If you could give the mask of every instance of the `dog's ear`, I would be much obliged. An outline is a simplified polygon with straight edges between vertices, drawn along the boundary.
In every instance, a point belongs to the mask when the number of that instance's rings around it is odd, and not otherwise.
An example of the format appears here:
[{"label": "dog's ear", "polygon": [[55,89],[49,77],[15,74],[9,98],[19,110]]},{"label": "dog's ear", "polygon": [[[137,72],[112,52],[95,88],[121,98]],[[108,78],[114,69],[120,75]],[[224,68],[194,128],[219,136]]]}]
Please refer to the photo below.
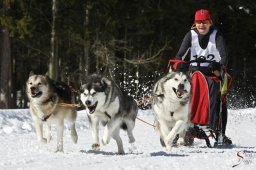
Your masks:
[{"label": "dog's ear", "polygon": [[81,79],[80,81],[80,89],[81,91],[83,87],[83,83]]},{"label": "dog's ear", "polygon": [[173,67],[172,64],[169,68],[169,71],[167,72],[172,73],[173,71]]},{"label": "dog's ear", "polygon": [[82,83],[81,81],[80,87],[79,91],[80,89],[80,93],[82,93],[86,87],[86,84],[82,84]]},{"label": "dog's ear", "polygon": [[46,80],[51,82],[52,80],[50,77],[48,72],[46,72],[44,76]]},{"label": "dog's ear", "polygon": [[49,72],[46,72],[45,75],[47,77],[49,77]]},{"label": "dog's ear", "polygon": [[45,75],[46,79],[51,79],[48,71],[47,73],[46,71]]},{"label": "dog's ear", "polygon": [[109,86],[111,85],[111,81],[104,77],[102,77],[101,82],[103,84],[105,84]]},{"label": "dog's ear", "polygon": [[30,70],[29,77],[34,75],[34,73],[35,72],[31,71]]}]

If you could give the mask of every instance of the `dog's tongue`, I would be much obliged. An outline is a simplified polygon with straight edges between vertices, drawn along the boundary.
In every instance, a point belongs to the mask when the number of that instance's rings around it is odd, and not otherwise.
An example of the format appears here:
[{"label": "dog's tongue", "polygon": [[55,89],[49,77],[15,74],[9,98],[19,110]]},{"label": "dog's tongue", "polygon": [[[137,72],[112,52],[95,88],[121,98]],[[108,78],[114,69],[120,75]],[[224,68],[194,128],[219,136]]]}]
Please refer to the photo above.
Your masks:
[{"label": "dog's tongue", "polygon": [[33,95],[31,96],[35,96],[39,93],[33,91],[31,94]]},{"label": "dog's tongue", "polygon": [[92,112],[93,114],[93,112],[95,108],[95,106],[89,106],[88,108],[91,114]]},{"label": "dog's tongue", "polygon": [[178,89],[177,91],[177,95],[180,96],[181,96],[186,92],[182,89]]},{"label": "dog's tongue", "polygon": [[87,106],[90,112],[90,114],[94,113],[95,110],[97,106],[98,102],[97,102],[93,105]]}]

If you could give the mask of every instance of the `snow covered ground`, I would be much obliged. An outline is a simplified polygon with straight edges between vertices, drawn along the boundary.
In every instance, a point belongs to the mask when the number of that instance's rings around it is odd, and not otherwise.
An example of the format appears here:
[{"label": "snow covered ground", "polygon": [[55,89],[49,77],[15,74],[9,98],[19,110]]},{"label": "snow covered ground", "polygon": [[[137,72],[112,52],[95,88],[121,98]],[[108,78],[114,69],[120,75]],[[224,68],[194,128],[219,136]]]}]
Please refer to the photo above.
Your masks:
[{"label": "snow covered ground", "polygon": [[[38,143],[34,130],[34,125],[28,110],[0,110],[0,170],[11,170],[15,169],[19,170],[23,169],[44,170],[54,169],[69,170],[77,169],[98,170],[102,169],[107,170],[172,170],[176,169],[185,170],[192,170],[209,169],[213,170],[220,169],[247,169],[256,170],[256,108],[239,110],[229,110],[229,117],[227,131],[227,135],[232,138],[235,147],[229,149],[207,148],[204,141],[200,140],[196,140],[194,146],[190,147],[175,147],[172,151],[168,152],[160,146],[159,136],[153,127],[138,120],[136,122],[134,133],[136,140],[135,144],[129,144],[126,134],[122,132],[122,137],[126,154],[124,155],[116,155],[117,147],[113,139],[107,146],[101,146],[101,150],[96,152],[91,150],[91,146],[92,140],[87,118],[85,111],[78,111],[77,128],[79,138],[77,144],[73,144],[70,137],[68,128],[65,128],[64,135],[64,153],[54,153],[56,142],[56,132],[53,128],[53,138],[50,144],[44,145]],[[149,123],[153,123],[153,116],[151,110],[145,111],[140,110],[139,117]],[[103,129],[101,128],[101,135]]]}]

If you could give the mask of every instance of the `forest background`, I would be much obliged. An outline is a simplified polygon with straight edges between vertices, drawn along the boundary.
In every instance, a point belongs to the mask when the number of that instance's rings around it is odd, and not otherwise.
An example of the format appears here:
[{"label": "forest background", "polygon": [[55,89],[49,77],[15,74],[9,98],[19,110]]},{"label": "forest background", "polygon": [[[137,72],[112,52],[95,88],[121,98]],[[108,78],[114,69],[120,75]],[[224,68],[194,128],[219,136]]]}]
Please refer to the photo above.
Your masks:
[{"label": "forest background", "polygon": [[[162,75],[167,73],[168,60],[174,58],[186,33],[190,30],[194,17],[195,11],[199,9],[210,9],[214,23],[224,34],[229,52],[229,58],[228,71],[234,79],[228,95],[229,108],[243,108],[256,106],[256,91],[255,87],[256,79],[256,58],[256,0],[199,0],[195,1],[187,0],[81,0],[0,0],[0,109],[27,108],[28,104],[25,92],[25,84],[31,70],[41,75],[48,72],[51,78],[68,83],[74,89],[76,96],[82,81],[87,75],[97,72],[115,80],[120,87],[138,100],[143,100],[149,97],[154,82]],[[142,108],[149,108],[151,103],[144,103]]]}]

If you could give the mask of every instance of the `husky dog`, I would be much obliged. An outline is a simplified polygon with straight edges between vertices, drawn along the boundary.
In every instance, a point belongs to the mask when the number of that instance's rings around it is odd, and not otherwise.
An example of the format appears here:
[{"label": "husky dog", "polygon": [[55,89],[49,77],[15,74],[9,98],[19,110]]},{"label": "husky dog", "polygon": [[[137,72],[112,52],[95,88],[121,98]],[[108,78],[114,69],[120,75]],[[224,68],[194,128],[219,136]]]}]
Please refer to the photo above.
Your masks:
[{"label": "husky dog", "polygon": [[165,146],[167,150],[171,150],[172,144],[177,134],[179,134],[179,138],[176,144],[184,144],[184,138],[186,133],[185,130],[189,127],[190,121],[189,115],[190,109],[190,104],[189,106],[190,101],[191,91],[191,82],[190,78],[189,73],[179,72],[171,72],[166,75],[157,81],[158,82],[154,85],[153,92],[153,101],[152,106],[155,113],[155,125],[160,134],[160,139],[162,146]]},{"label": "husky dog", "polygon": [[[74,143],[77,143],[78,138],[75,126],[76,117],[77,117],[76,109],[71,107],[66,107],[60,106],[60,103],[71,103],[71,92],[69,88],[66,84],[59,82],[55,82],[46,75],[36,75],[31,72],[27,81],[26,86],[26,91],[28,98],[30,102],[30,112],[35,124],[35,128],[38,140],[42,143],[49,143],[51,136],[51,124],[56,124],[57,134],[57,147],[56,152],[63,152],[63,139],[64,119],[66,119],[69,123],[71,131],[71,137]],[[44,122],[46,125],[46,138],[43,137],[43,126]]]},{"label": "husky dog", "polygon": [[130,143],[134,143],[135,139],[132,132],[134,128],[138,110],[135,100],[131,97],[121,92],[117,85],[113,81],[101,76],[102,75],[93,74],[87,78],[81,89],[82,91],[80,98],[86,109],[88,117],[92,130],[92,134],[93,140],[92,149],[96,150],[100,148],[99,139],[99,123],[106,127],[105,128],[102,140],[102,144],[105,145],[109,143],[111,137],[116,141],[118,149],[118,154],[124,154],[123,144],[119,134],[120,129],[127,130],[127,133]]}]

